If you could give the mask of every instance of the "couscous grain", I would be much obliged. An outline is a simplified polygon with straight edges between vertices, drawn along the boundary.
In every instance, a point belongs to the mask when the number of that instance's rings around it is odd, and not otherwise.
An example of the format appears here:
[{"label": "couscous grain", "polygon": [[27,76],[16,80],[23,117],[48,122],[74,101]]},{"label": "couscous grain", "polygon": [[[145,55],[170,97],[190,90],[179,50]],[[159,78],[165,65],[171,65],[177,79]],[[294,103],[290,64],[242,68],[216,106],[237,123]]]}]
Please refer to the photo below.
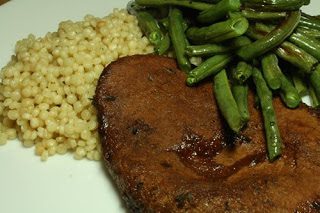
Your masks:
[{"label": "couscous grain", "polygon": [[128,14],[126,10],[119,10],[115,9],[111,14],[103,18],[99,18],[89,15],[85,16],[83,21],[76,22],[68,21],[61,22],[57,32],[47,33],[42,39],[31,35],[27,38],[17,42],[14,55],[9,63],[0,71],[0,145],[5,144],[8,140],[18,138],[25,147],[35,147],[35,153],[45,160],[50,156],[72,152],[75,159],[82,159],[99,160],[101,154],[97,130],[96,112],[91,103],[97,81],[104,67],[120,57],[136,54],[144,54],[153,52],[153,48],[139,29],[137,19],[133,16]]}]

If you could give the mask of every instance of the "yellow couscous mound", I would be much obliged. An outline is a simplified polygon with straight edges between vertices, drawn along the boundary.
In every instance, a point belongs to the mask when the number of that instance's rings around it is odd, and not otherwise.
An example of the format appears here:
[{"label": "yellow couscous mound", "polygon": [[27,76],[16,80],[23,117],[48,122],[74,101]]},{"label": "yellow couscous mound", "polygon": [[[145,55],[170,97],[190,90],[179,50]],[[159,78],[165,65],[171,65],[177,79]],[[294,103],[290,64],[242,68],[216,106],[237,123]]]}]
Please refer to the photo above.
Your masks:
[{"label": "yellow couscous mound", "polygon": [[98,139],[96,112],[91,102],[99,76],[105,66],[120,57],[136,54],[144,54],[153,52],[153,48],[142,34],[135,16],[129,15],[126,10],[114,10],[111,14],[103,18],[99,18],[89,15],[85,16],[84,20],[79,22],[65,21],[60,23],[57,32],[49,33],[42,38],[37,38],[31,35],[27,38],[17,42],[15,52],[11,60],[0,72],[0,144],[5,144],[7,140],[18,138],[26,148],[35,146],[35,153],[45,160],[56,153],[63,154],[71,151],[76,159],[86,158],[92,160],[100,160],[101,150]]}]

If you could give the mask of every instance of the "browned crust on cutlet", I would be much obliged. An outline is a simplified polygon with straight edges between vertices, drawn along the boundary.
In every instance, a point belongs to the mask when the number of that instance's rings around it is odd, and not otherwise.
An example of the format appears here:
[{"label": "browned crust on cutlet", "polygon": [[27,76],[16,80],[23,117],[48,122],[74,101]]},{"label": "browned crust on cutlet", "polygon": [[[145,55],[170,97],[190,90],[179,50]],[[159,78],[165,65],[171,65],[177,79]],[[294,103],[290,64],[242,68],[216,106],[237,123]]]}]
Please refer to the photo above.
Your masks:
[{"label": "browned crust on cutlet", "polygon": [[249,98],[251,119],[246,129],[238,136],[233,136],[222,120],[213,95],[211,82],[204,83],[192,88],[185,86],[185,74],[178,69],[175,61],[169,58],[151,55],[139,55],[122,58],[106,67],[99,80],[94,101],[98,114],[100,135],[105,163],[130,211],[135,212],[290,212],[307,210],[319,211],[320,180],[320,146],[319,111],[310,109],[304,105],[294,110],[286,109],[278,98],[273,100],[284,145],[282,158],[271,164],[266,157],[265,143],[261,113],[255,108],[253,94]]}]

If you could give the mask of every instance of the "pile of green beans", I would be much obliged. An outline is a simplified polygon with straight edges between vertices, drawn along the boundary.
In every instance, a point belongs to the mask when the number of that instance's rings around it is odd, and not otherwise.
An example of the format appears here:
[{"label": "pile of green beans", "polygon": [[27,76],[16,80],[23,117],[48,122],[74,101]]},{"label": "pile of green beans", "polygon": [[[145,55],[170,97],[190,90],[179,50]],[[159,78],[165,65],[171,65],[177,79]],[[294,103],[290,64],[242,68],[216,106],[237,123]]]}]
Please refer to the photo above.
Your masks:
[{"label": "pile of green beans", "polygon": [[[155,53],[161,55],[173,55],[176,59],[180,69],[186,73],[186,85],[195,87],[205,79],[211,79],[216,100],[221,113],[231,130],[236,134],[240,134],[245,129],[250,118],[248,106],[248,92],[250,88],[256,92],[264,122],[266,145],[270,162],[280,157],[283,147],[275,113],[273,105],[273,97],[279,96],[286,107],[293,109],[299,107],[304,96],[309,95],[312,107],[320,107],[320,16],[313,16],[300,12],[301,7],[309,4],[311,0],[196,0],[135,0],[130,3],[130,11],[137,16],[141,29],[155,49]],[[192,63],[195,61],[201,61],[201,63]]]}]

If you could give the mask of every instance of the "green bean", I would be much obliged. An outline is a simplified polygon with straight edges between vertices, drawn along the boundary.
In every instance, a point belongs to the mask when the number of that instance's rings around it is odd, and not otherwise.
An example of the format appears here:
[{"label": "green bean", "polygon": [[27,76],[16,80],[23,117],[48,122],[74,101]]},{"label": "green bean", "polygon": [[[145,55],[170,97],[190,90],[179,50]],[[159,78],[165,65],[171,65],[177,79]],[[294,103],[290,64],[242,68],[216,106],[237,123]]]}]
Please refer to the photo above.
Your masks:
[{"label": "green bean", "polygon": [[300,21],[299,26],[304,27],[308,29],[311,29],[320,30],[320,20],[314,17],[310,16],[306,14],[303,14]]},{"label": "green bean", "polygon": [[[297,27],[295,31],[291,36],[290,34],[289,40],[292,39],[292,40],[297,38],[294,37],[303,37],[302,42],[306,42],[304,41],[308,39],[304,37],[309,37],[314,39],[316,38],[320,38],[320,31],[311,29],[309,29],[302,27]],[[267,25],[260,22],[256,22],[254,26],[254,29],[261,32],[261,34],[263,34],[265,35],[276,28],[276,26],[272,25]],[[298,34],[303,34],[301,35],[296,35]]]},{"label": "green bean", "polygon": [[240,47],[248,44],[251,43],[250,39],[244,36],[240,36],[238,37],[233,39],[227,42],[229,43],[225,45],[223,44],[213,44],[195,45],[187,46],[186,49],[186,54],[189,56],[212,56],[217,54],[228,53]]},{"label": "green bean", "polygon": [[188,73],[191,69],[191,65],[188,59],[185,54],[185,48],[187,45],[187,40],[185,36],[183,27],[182,22],[183,24],[183,18],[182,14],[180,10],[176,8],[171,8],[169,14],[169,32],[171,39],[175,52],[177,61],[178,61],[179,68]]},{"label": "green bean", "polygon": [[266,31],[262,31],[259,29],[256,28],[258,27],[251,25],[250,25],[247,30],[245,34],[245,35],[254,40],[258,40],[263,38],[264,36],[268,34],[269,33],[264,32]]},{"label": "green bean", "polygon": [[309,95],[311,103],[311,105],[314,109],[315,108],[320,106],[320,102],[315,92],[315,90],[311,84],[308,89],[309,89],[308,92],[309,90]]},{"label": "green bean", "polygon": [[[318,60],[308,53],[290,42],[284,41],[278,48],[274,50],[278,57],[289,62],[297,67],[302,71],[306,73],[310,73],[314,68],[314,67],[318,62]],[[251,26],[248,29],[246,33],[247,36],[254,39],[261,39],[269,32],[265,30],[269,27],[265,25],[265,27],[261,27],[258,31],[255,27]],[[262,24],[259,25],[263,26]]]},{"label": "green bean", "polygon": [[208,9],[214,5],[212,4],[211,4],[200,2],[193,1],[187,0],[135,0],[135,2],[139,5],[143,6],[156,7],[164,5],[168,5],[179,6],[185,7],[198,10],[204,10]]},{"label": "green bean", "polygon": [[186,54],[189,56],[212,56],[216,54],[219,54],[226,53],[230,52],[230,47],[218,44],[205,44],[203,45],[199,45],[187,46],[186,49]]},{"label": "green bean", "polygon": [[261,73],[257,68],[253,68],[253,78],[258,96],[263,116],[266,138],[268,153],[269,159],[272,161],[276,159],[277,157],[281,155],[281,152],[282,146],[280,134],[277,123],[276,115],[273,107],[272,100],[272,94],[267,85]]},{"label": "green bean", "polygon": [[197,18],[198,21],[202,23],[212,23],[223,18],[231,11],[239,11],[240,9],[241,4],[240,0],[222,0],[214,6],[213,6],[208,9],[201,12],[200,13]]},{"label": "green bean", "polygon": [[230,48],[235,49],[236,49],[243,46],[247,45],[251,43],[251,40],[246,36],[240,36],[238,37],[237,37],[233,39],[227,41],[222,44],[224,44],[230,46]]},{"label": "green bean", "polygon": [[306,96],[308,92],[308,90],[305,79],[300,75],[296,73],[291,73],[293,83],[298,92],[300,96],[301,97]]},{"label": "green bean", "polygon": [[231,18],[231,19],[244,17],[240,11],[230,11],[229,13],[228,11],[227,17]]},{"label": "green bean", "polygon": [[242,61],[241,61],[237,64],[236,68],[234,68],[232,72],[232,76],[235,81],[237,81],[237,83],[242,84],[252,75],[252,66]]},{"label": "green bean", "polygon": [[214,3],[214,4],[219,2],[222,0],[197,0],[197,1],[210,3]]},{"label": "green bean", "polygon": [[[169,17],[167,17],[162,19],[161,18],[160,22],[164,28],[168,30],[169,28]],[[183,30],[186,31],[188,27],[188,24],[184,19],[182,23],[183,25]]]},{"label": "green bean", "polygon": [[286,61],[287,61],[297,67],[302,71],[305,73],[311,73],[315,66],[318,62],[318,60],[300,48],[289,42],[283,42],[280,47],[275,50],[275,52],[277,56]]},{"label": "green bean", "polygon": [[255,8],[262,10],[275,11],[292,11],[299,10],[302,6],[307,5],[310,3],[310,0],[242,0],[243,5],[244,7]]},{"label": "green bean", "polygon": [[243,122],[236,102],[231,91],[225,68],[218,73],[214,76],[214,91],[218,106],[224,118],[227,122],[229,126],[234,132],[238,133],[241,129],[243,126]]},{"label": "green bean", "polygon": [[259,56],[271,50],[282,43],[294,30],[298,23],[301,15],[299,11],[293,11],[295,12],[291,12],[287,19],[283,22],[281,26],[272,31],[268,34],[262,38],[250,44],[239,49],[237,53],[242,59],[247,60],[247,61]]},{"label": "green bean", "polygon": [[239,112],[241,116],[243,122],[247,123],[249,121],[250,117],[248,106],[248,85],[246,84],[242,84],[234,83],[231,88],[233,96],[237,104]]},{"label": "green bean", "polygon": [[129,14],[137,16],[135,15],[137,15],[137,11],[139,11],[145,9],[145,8],[138,5],[137,4],[135,1],[129,1],[127,4],[126,8]]},{"label": "green bean", "polygon": [[317,65],[316,69],[315,70],[310,76],[310,80],[311,84],[315,91],[315,93],[318,99],[320,100],[320,65]]},{"label": "green bean", "polygon": [[163,5],[165,6],[161,6],[154,8],[156,11],[157,16],[154,17],[157,17],[159,19],[163,18],[168,17],[170,8],[169,6]]},{"label": "green bean", "polygon": [[213,43],[220,42],[226,40],[243,35],[246,31],[249,25],[247,20],[245,18],[241,17],[236,17],[238,18],[232,18],[225,21],[216,23],[206,27],[197,28],[199,27],[192,27],[187,30],[187,37],[192,41],[196,43],[201,43],[206,42]]},{"label": "green bean", "polygon": [[186,83],[187,81],[187,85],[192,86],[209,76],[217,74],[220,71],[226,67],[228,63],[232,61],[232,56],[227,54],[225,55],[216,55],[210,58],[209,58],[200,64],[200,65],[189,72],[187,78]]},{"label": "green bean", "polygon": [[277,26],[273,25],[267,25],[260,22],[256,22],[254,26],[256,30],[260,31],[266,34],[270,33],[272,30],[276,29]]},{"label": "green bean", "polygon": [[276,20],[285,18],[287,15],[287,13],[285,12],[273,12],[259,11],[252,9],[245,9],[241,11],[242,15],[246,18],[250,20]]},{"label": "green bean", "polygon": [[168,35],[164,35],[157,21],[149,12],[143,11],[139,11],[135,13],[138,20],[139,26],[142,31],[146,36],[150,42],[150,43],[154,45],[154,49],[157,54],[162,55],[169,49],[170,45],[170,38]]},{"label": "green bean", "polygon": [[158,55],[162,55],[168,51],[170,47],[170,38],[169,34],[165,34],[160,41],[154,48],[154,50]]},{"label": "green bean", "polygon": [[318,60],[320,60],[320,41],[317,40],[309,37],[301,33],[296,32],[298,33],[294,33],[289,37],[289,41],[290,41],[313,56]]},{"label": "green bean", "polygon": [[280,95],[282,99],[286,106],[290,108],[294,108],[298,107],[301,102],[301,98],[297,90],[293,85],[289,79],[283,74],[282,73],[280,77],[281,81]]},{"label": "green bean", "polygon": [[296,31],[297,33],[301,33],[311,38],[316,39],[320,39],[320,31],[318,30],[311,29],[307,29],[303,27],[297,27]]},{"label": "green bean", "polygon": [[306,17],[307,18],[317,19],[317,15],[310,15],[304,12],[301,12],[302,16]]},{"label": "green bean", "polygon": [[271,89],[276,90],[280,88],[281,86],[281,80],[280,78],[281,74],[281,70],[278,64],[278,59],[276,55],[272,53],[269,53],[262,57],[262,58],[261,62],[263,74],[268,85]]},{"label": "green bean", "polygon": [[169,28],[169,19],[170,18],[166,17],[160,20],[159,21],[159,22],[167,31]]},{"label": "green bean", "polygon": [[139,26],[142,31],[147,37],[151,44],[156,45],[159,43],[162,38],[163,35],[161,30],[156,19],[149,13],[145,11],[139,11],[141,12],[137,12],[136,17],[137,17]]},{"label": "green bean", "polygon": [[149,12],[143,11],[140,11],[136,12],[136,18],[137,16],[139,26],[142,31],[146,36],[150,42],[152,45],[153,43],[155,53],[159,55],[163,55],[169,49],[170,45],[170,37],[162,32],[161,28],[158,23],[158,22]]}]

